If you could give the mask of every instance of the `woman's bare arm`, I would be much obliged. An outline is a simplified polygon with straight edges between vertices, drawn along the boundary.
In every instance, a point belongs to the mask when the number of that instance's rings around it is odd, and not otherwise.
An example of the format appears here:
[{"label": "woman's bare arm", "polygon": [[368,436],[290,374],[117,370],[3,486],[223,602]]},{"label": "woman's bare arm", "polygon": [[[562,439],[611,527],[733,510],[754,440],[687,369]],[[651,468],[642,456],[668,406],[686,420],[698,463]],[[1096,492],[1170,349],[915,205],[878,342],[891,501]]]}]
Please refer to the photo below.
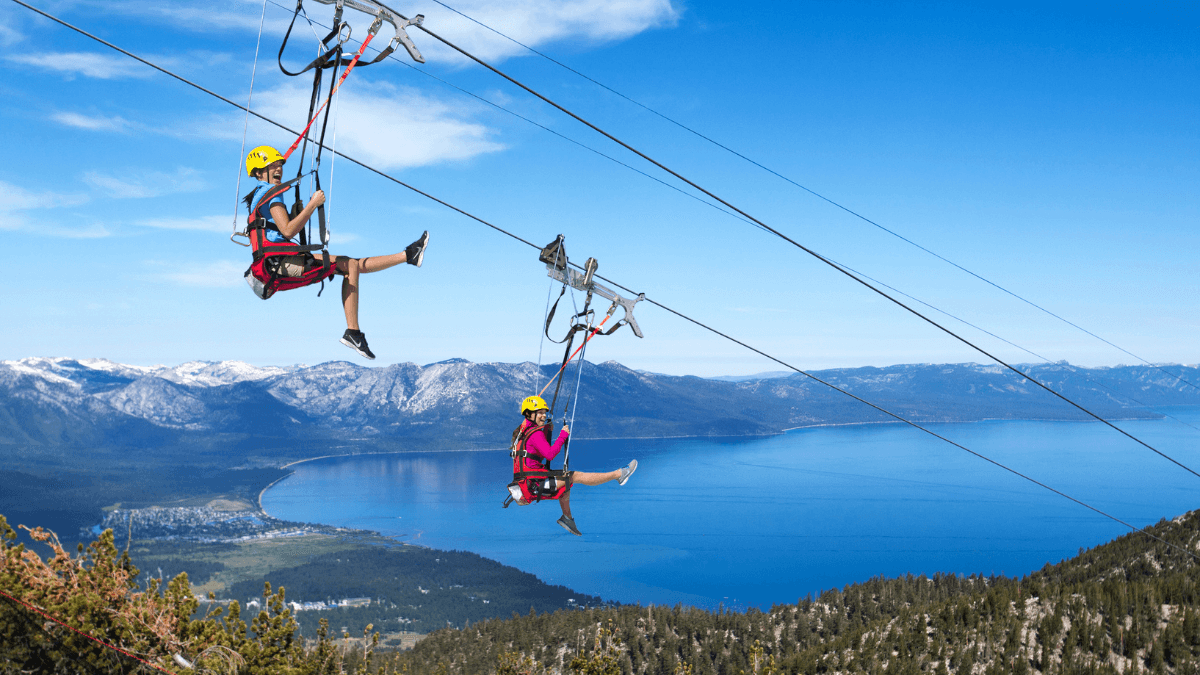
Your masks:
[{"label": "woman's bare arm", "polygon": [[306,224],[318,206],[324,203],[325,199],[324,192],[318,189],[312,196],[307,204],[294,219],[289,219],[287,208],[280,204],[273,204],[270,209],[272,219],[280,233],[286,238],[290,238],[297,234]]}]

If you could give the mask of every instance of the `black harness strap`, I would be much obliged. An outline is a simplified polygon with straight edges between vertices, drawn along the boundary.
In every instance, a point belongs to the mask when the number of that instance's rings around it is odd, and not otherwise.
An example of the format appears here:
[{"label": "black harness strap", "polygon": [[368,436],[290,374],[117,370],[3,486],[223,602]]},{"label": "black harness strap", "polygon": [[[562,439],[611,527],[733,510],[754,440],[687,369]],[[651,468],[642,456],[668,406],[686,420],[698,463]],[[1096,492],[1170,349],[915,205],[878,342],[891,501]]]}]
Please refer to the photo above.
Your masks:
[{"label": "black harness strap", "polygon": [[[321,41],[322,46],[327,50],[296,72],[289,71],[282,63],[282,55],[285,49],[295,22],[302,8],[303,0],[298,0],[294,13],[277,56],[278,65],[283,73],[289,76],[298,76],[312,69],[321,70],[349,65],[351,59],[347,59],[342,53],[340,40],[333,48],[329,46],[330,41],[338,37],[342,29],[346,24],[341,21],[342,7],[337,7],[330,32]],[[360,60],[356,67],[363,67],[377,63],[389,57],[394,51],[395,39],[372,60],[368,61]]]}]

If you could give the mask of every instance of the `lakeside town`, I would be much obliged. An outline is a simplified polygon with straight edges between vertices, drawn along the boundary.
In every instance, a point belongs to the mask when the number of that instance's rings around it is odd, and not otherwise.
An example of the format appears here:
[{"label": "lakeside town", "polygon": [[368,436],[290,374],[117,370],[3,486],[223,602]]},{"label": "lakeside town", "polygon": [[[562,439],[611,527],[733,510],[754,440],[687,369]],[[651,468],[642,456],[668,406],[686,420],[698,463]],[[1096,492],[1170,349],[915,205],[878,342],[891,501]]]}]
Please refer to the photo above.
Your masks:
[{"label": "lakeside town", "polygon": [[233,543],[254,540],[304,536],[310,534],[344,534],[352,530],[336,527],[278,520],[258,510],[224,510],[210,506],[194,507],[152,507],[140,509],[115,509],[107,513],[100,523],[87,530],[86,534],[95,536],[107,529],[112,529],[116,540],[121,541],[128,539],[206,543]]}]

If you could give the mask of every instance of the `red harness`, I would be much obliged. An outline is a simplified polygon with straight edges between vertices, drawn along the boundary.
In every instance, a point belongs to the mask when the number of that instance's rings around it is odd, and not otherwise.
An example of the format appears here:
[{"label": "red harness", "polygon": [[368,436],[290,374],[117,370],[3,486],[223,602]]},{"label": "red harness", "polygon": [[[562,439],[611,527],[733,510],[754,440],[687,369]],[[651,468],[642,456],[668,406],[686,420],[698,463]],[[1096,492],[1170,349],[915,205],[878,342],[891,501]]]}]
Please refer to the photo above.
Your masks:
[{"label": "red harness", "polygon": [[[247,230],[252,250],[253,262],[247,272],[261,282],[263,289],[259,295],[265,300],[276,292],[299,288],[332,279],[336,270],[331,264],[331,257],[326,250],[320,266],[313,267],[310,263],[315,260],[312,251],[323,250],[324,244],[306,245],[287,242],[273,242],[267,239],[266,230],[279,231],[274,224],[258,213],[259,206],[286,191],[298,178],[266,189],[262,196],[253,203],[248,218]],[[312,267],[299,276],[287,276],[280,273],[279,266],[283,257],[303,255],[306,267]]]},{"label": "red harness", "polygon": [[[540,501],[545,499],[556,500],[562,497],[570,487],[566,478],[567,472],[549,469],[549,461],[539,456],[530,454],[527,450],[528,439],[535,433],[544,433],[549,425],[527,425],[520,433],[512,448],[514,483],[519,486],[522,496],[522,501],[529,503]],[[531,459],[538,463],[540,468],[536,470],[530,470],[525,465],[525,459]]]}]

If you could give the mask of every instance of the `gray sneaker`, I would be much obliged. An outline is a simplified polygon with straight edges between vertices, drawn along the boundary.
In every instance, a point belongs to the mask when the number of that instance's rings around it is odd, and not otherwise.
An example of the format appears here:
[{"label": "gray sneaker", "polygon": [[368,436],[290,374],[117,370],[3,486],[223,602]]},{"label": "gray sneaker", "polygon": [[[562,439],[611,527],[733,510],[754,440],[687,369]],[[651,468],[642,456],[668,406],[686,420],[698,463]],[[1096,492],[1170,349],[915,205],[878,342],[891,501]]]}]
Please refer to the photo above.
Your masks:
[{"label": "gray sneaker", "polygon": [[623,467],[620,471],[620,476],[617,483],[622,486],[627,482],[629,478],[637,468],[638,464],[637,460],[632,460],[627,467]]},{"label": "gray sneaker", "polygon": [[581,536],[581,532],[577,529],[574,520],[563,515],[556,522],[569,532],[577,536]]}]

